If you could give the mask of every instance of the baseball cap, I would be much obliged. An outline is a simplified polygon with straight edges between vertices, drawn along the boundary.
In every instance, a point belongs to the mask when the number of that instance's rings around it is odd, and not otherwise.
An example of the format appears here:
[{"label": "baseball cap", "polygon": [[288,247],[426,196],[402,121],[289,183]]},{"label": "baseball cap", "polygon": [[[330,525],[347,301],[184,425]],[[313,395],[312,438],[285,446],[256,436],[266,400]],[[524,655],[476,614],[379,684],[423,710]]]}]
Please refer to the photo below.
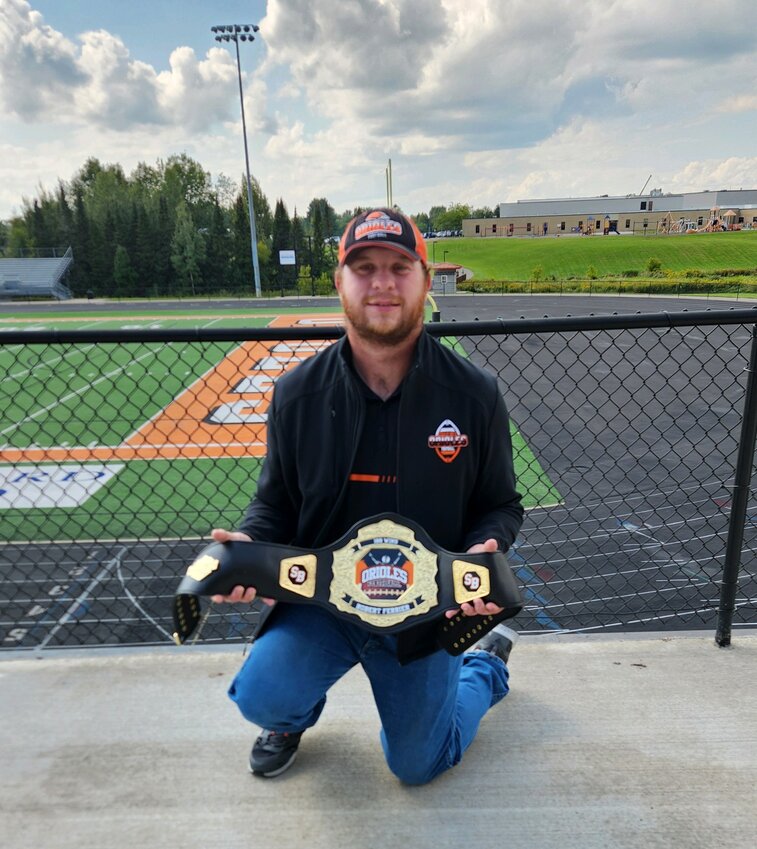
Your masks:
[{"label": "baseball cap", "polygon": [[370,247],[378,247],[391,249],[412,259],[427,264],[427,252],[424,239],[414,222],[397,209],[384,207],[364,211],[350,221],[340,240],[338,256],[339,265],[344,265],[348,256],[358,249]]}]

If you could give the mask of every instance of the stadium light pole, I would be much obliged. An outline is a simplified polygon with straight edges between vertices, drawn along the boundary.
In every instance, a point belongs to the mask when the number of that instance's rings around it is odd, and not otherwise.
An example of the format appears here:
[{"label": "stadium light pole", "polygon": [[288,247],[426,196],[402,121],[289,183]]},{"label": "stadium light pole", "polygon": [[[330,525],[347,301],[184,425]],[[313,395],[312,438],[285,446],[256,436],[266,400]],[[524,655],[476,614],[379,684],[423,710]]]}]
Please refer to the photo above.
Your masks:
[{"label": "stadium light pole", "polygon": [[221,25],[210,27],[217,42],[234,42],[236,50],[236,55],[242,124],[246,171],[248,206],[250,226],[251,250],[255,288],[256,297],[261,297],[261,289],[254,207],[250,172],[248,146],[242,84],[239,45],[239,41],[248,42],[255,41],[253,33],[258,32],[259,26],[250,24],[235,24],[233,25]]}]

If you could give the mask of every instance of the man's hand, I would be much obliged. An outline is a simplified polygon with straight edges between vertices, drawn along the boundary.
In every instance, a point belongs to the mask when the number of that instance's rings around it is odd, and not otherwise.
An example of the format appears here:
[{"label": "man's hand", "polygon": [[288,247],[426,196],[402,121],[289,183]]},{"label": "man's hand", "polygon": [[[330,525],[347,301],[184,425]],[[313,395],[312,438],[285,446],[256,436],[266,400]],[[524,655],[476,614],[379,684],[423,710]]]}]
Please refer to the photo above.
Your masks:
[{"label": "man's hand", "polygon": [[[252,587],[235,586],[229,595],[215,595],[211,596],[211,600],[215,603],[251,603],[256,597],[256,589]],[[243,532],[233,532],[223,529],[214,529],[211,534],[213,540],[220,543],[233,541],[252,542],[251,537]],[[269,605],[274,605],[274,600],[261,597],[260,600]]]},{"label": "man's hand", "polygon": [[[459,612],[466,616],[497,614],[502,612],[503,608],[491,602],[486,602],[481,598],[477,598],[470,602],[463,603],[460,608],[448,610],[444,613],[447,618],[452,618]],[[475,544],[468,549],[468,553],[492,553],[498,550],[498,545],[496,539],[490,538],[484,542]]]}]

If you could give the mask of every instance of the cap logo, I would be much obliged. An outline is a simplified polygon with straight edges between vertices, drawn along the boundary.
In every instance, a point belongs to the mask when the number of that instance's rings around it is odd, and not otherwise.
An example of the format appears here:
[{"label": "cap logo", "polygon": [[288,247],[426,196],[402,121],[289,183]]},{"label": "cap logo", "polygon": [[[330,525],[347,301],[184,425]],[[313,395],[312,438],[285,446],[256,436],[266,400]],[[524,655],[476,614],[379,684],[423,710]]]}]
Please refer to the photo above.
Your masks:
[{"label": "cap logo", "polygon": [[365,238],[396,236],[401,236],[403,232],[401,223],[391,218],[383,212],[373,212],[365,220],[355,227],[354,236],[355,241]]},{"label": "cap logo", "polygon": [[462,448],[469,445],[468,435],[462,434],[457,425],[449,419],[445,419],[438,426],[435,433],[428,437],[428,446],[435,449],[437,455],[444,463],[451,463],[457,458]]}]

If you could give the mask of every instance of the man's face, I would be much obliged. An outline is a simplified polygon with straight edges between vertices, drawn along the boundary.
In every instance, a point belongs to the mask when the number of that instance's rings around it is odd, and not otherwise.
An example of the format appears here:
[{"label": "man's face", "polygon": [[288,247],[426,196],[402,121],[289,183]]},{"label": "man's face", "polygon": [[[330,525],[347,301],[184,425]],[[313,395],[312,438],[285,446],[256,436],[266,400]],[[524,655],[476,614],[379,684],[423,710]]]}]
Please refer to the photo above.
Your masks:
[{"label": "man's face", "polygon": [[336,284],[347,320],[359,337],[372,342],[387,345],[394,345],[404,340],[422,326],[425,298],[430,285],[428,274],[421,263],[390,249],[369,247],[356,252],[337,273]]}]

